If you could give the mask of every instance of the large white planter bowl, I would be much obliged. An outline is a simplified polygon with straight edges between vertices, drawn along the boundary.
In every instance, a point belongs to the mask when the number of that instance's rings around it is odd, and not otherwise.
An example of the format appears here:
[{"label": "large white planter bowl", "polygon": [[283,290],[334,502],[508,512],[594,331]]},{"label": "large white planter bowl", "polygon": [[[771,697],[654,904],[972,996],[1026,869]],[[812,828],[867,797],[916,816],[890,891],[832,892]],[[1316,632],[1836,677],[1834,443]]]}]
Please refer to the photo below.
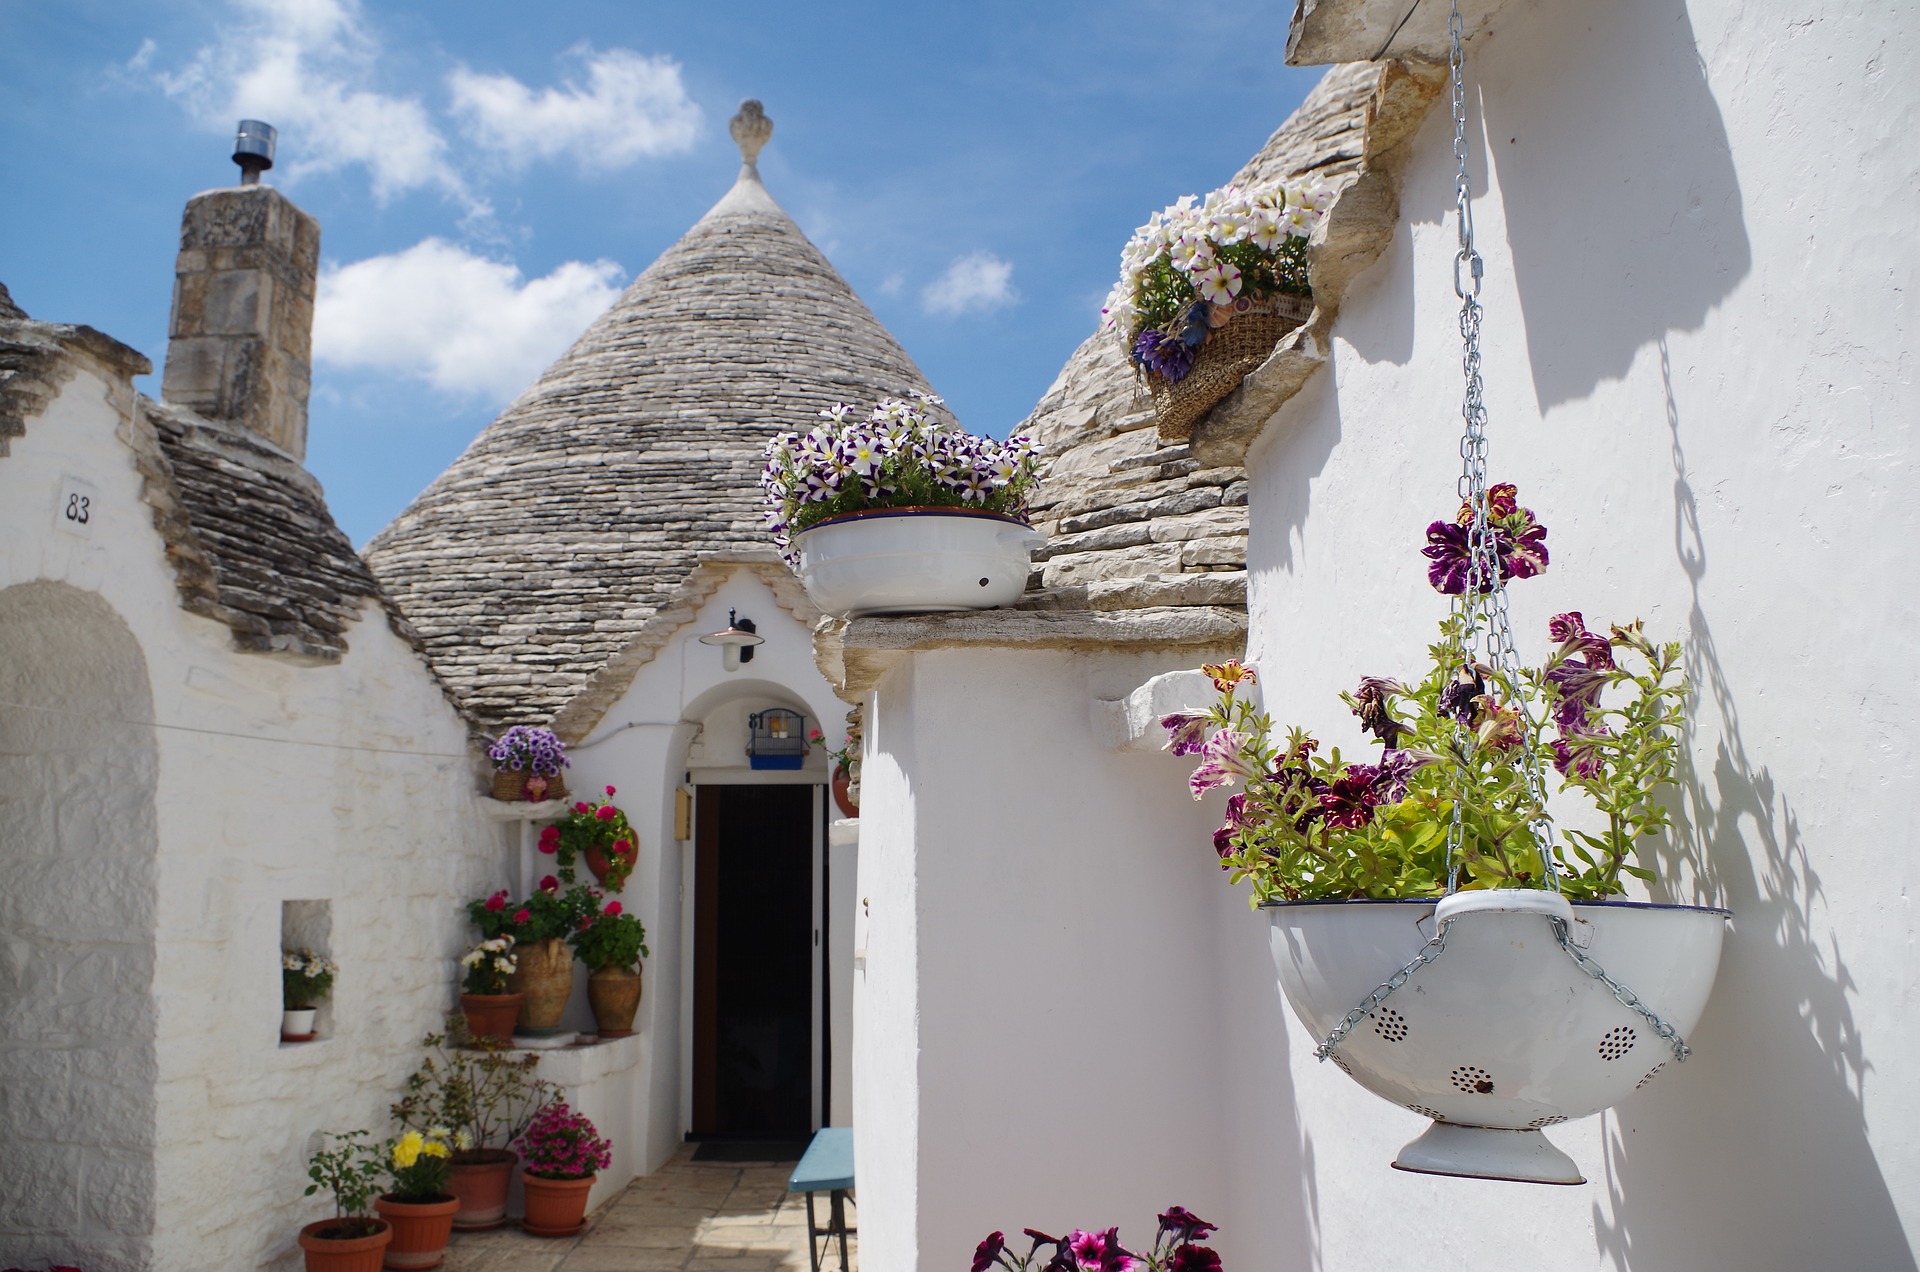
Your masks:
[{"label": "large white planter bowl", "polygon": [[[1434,1127],[1401,1150],[1394,1166],[1419,1172],[1550,1183],[1584,1183],[1577,1165],[1542,1137],[1539,1129],[1592,1114],[1615,1103],[1675,1064],[1674,1052],[1643,1018],[1579,968],[1557,942],[1550,921],[1555,913],[1571,916],[1572,941],[1683,1036],[1696,1026],[1714,983],[1728,910],[1621,902],[1567,904],[1559,895],[1535,891],[1461,892],[1438,904],[1448,928],[1444,951],[1349,1032],[1330,1058],[1359,1084],[1378,1096],[1434,1120]],[[1270,905],[1272,951],[1283,989],[1295,1013],[1317,1042],[1421,950],[1435,931],[1435,901],[1332,901]]]},{"label": "large white planter bowl", "polygon": [[944,508],[882,510],[849,514],[826,521],[793,535],[800,579],[819,610],[837,616],[965,610],[1009,605],[1024,592],[1029,574],[1031,550],[1045,539],[1021,521],[1000,514]]}]

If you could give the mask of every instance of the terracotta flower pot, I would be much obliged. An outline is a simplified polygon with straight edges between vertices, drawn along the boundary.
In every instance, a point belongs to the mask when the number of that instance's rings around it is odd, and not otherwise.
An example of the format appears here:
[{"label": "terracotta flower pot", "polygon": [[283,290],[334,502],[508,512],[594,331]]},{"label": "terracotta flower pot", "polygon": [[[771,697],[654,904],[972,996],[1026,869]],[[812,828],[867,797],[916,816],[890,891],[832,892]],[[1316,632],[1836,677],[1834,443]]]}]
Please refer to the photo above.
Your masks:
[{"label": "terracotta flower pot", "polygon": [[483,995],[461,993],[460,1005],[465,1016],[468,1029],[476,1040],[490,1039],[504,1045],[511,1045],[513,1030],[523,1002],[523,995],[518,993]]},{"label": "terracotta flower pot", "polygon": [[341,1240],[320,1237],[319,1233],[339,1223],[338,1219],[326,1219],[305,1226],[299,1231],[298,1244],[304,1253],[306,1272],[380,1272],[385,1250],[393,1236],[391,1226],[384,1221],[378,1221],[378,1229],[373,1235]]},{"label": "terracotta flower pot", "polygon": [[[598,881],[605,885],[611,862],[609,856],[597,843],[586,848],[582,855],[583,861]],[[630,875],[631,868],[637,859],[638,852],[637,847],[630,846],[626,851],[614,854],[611,860],[619,860],[627,866]],[[620,887],[609,886],[609,890],[617,892],[623,891],[624,879]]]},{"label": "terracotta flower pot", "polygon": [[641,970],[609,966],[590,973],[588,981],[588,995],[600,1036],[607,1038],[627,1037],[633,1033],[633,1022],[642,993],[643,983]]},{"label": "terracotta flower pot", "polygon": [[553,1032],[558,1027],[572,990],[573,954],[564,939],[553,938],[518,946],[515,951],[517,970],[508,977],[509,989],[524,996],[518,1016],[518,1028],[527,1031]]},{"label": "terracotta flower pot", "polygon": [[565,1237],[577,1233],[583,1225],[588,1197],[597,1176],[589,1176],[583,1179],[544,1179],[522,1171],[526,1214],[522,1226],[530,1234],[545,1237]]},{"label": "terracotta flower pot", "polygon": [[459,1204],[452,1217],[452,1228],[457,1231],[472,1231],[498,1227],[506,1222],[507,1199],[517,1154],[504,1149],[479,1149],[454,1154],[449,1186]]},{"label": "terracotta flower pot", "polygon": [[450,1239],[454,1216],[461,1204],[457,1197],[449,1196],[430,1201],[402,1201],[383,1196],[375,1200],[376,1212],[391,1225],[392,1238],[384,1257],[384,1267],[390,1269],[424,1269],[440,1266]]},{"label": "terracotta flower pot", "polygon": [[859,818],[859,805],[851,798],[851,776],[845,769],[836,769],[832,777],[831,788],[834,801],[844,816],[850,818]]}]

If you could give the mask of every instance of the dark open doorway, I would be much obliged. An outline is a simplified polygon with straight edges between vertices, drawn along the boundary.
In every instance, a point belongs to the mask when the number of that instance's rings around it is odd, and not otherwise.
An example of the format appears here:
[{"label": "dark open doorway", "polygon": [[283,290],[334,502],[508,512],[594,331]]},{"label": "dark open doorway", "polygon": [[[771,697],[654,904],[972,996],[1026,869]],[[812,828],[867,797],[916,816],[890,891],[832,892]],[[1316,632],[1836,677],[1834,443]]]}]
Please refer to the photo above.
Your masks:
[{"label": "dark open doorway", "polygon": [[815,787],[808,785],[701,785],[696,802],[695,935],[692,1135],[802,1140],[812,1129],[815,944]]}]

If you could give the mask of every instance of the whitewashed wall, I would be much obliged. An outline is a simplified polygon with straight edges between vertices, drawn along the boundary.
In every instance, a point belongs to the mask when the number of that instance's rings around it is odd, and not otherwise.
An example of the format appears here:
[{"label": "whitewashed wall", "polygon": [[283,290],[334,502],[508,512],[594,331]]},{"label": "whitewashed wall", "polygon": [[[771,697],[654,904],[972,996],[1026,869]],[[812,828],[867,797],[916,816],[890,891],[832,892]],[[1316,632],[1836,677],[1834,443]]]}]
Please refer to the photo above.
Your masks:
[{"label": "whitewashed wall", "polygon": [[[642,1044],[639,1079],[646,1087],[631,1127],[605,1128],[638,1146],[631,1168],[645,1174],[659,1168],[683,1140],[690,1114],[692,843],[675,840],[674,796],[691,769],[693,783],[754,779],[744,755],[746,714],[777,705],[800,710],[837,745],[846,709],[814,665],[810,632],[751,570],[740,569],[719,586],[682,630],[638,671],[626,693],[570,754],[569,784],[585,798],[610,785],[642,839],[639,861],[621,899],[646,925],[651,956],[645,963],[646,984],[635,1026]],[[764,640],[753,660],[731,674],[723,669],[720,649],[698,643],[698,636],[726,628],[729,609],[755,621]],[[824,754],[816,748],[802,773],[778,775],[821,784],[829,776]],[[584,998],[585,969],[576,968],[576,997],[569,1020],[588,1028],[592,1019]],[[850,965],[835,971],[837,999],[851,976]]]},{"label": "whitewashed wall", "polygon": [[[1920,1221],[1920,966],[1914,961],[1915,632],[1916,530],[1913,195],[1920,182],[1917,12],[1907,5],[1821,9],[1665,0],[1635,5],[1513,5],[1471,55],[1478,235],[1487,260],[1486,372],[1494,479],[1514,481],[1551,530],[1552,569],[1512,591],[1522,655],[1543,654],[1547,616],[1579,608],[1593,625],[1642,615],[1654,635],[1684,640],[1695,686],[1677,834],[1659,896],[1729,904],[1738,915],[1691,1060],[1605,1116],[1550,1132],[1589,1172],[1589,1186],[1557,1190],[1402,1175],[1385,1163],[1422,1125],[1317,1064],[1291,1016],[1280,1040],[1269,993],[1248,991],[1234,1028],[1280,1045],[1277,1062],[1234,1046],[1227,1081],[1298,1109],[1260,1138],[1231,1141],[1245,1191],[1225,1240],[1238,1251],[1253,1230],[1288,1255],[1246,1266],[1630,1269],[1913,1269]],[[1443,603],[1423,582],[1422,526],[1453,509],[1460,377],[1450,278],[1452,160],[1443,112],[1419,134],[1396,243],[1345,300],[1330,367],[1281,413],[1250,457],[1254,640],[1271,710],[1345,744],[1359,737],[1334,695],[1364,675],[1414,672]],[[1229,939],[1251,960],[1265,937],[1249,919]]]},{"label": "whitewashed wall", "polygon": [[[350,651],[339,666],[308,666],[233,651],[225,626],[185,613],[128,453],[114,435],[129,401],[126,386],[91,368],[74,378],[0,463],[0,587],[46,579],[93,594],[133,631],[151,679],[150,718],[169,727],[120,726],[157,756],[157,853],[120,871],[102,866],[95,919],[123,930],[94,936],[88,966],[117,966],[121,984],[94,988],[50,1014],[30,1004],[8,1026],[59,1041],[75,1101],[72,1146],[85,1149],[94,1122],[144,1128],[152,1157],[103,1142],[61,1198],[15,1186],[31,1164],[0,1154],[9,1206],[0,1228],[0,1261],[66,1260],[101,1269],[297,1267],[296,1228],[331,1211],[300,1195],[316,1132],[366,1125],[386,1134],[386,1110],[419,1057],[418,1040],[455,1001],[454,961],[468,935],[460,900],[479,894],[506,862],[499,830],[478,816],[465,730],[416,655],[371,611],[349,630]],[[281,908],[284,900],[330,901],[330,951],[342,968],[318,1043],[279,1044]],[[59,853],[75,851],[74,783],[9,785],[0,854],[9,864],[47,849],[31,827],[60,826]],[[63,477],[81,477],[95,487],[92,533],[84,539],[53,529],[54,493]],[[97,1043],[127,997],[148,1000],[150,1061]],[[81,1222],[54,1241],[14,1235],[36,1222],[42,1200],[59,1216],[83,1206]],[[0,1141],[42,1138],[17,1100],[0,1107]],[[154,779],[134,766],[97,775],[97,785],[124,792]],[[122,855],[137,850],[138,816],[101,828]],[[10,965],[40,956],[31,939],[9,931]],[[151,947],[152,968],[114,961],[125,944]]]},{"label": "whitewashed wall", "polygon": [[869,709],[862,777],[860,891],[866,910],[854,939],[865,955],[856,984],[854,1115],[863,1264],[888,1269],[961,1267],[988,1232],[1122,1225],[1124,1238],[1150,1238],[1156,1212],[1176,1203],[1208,1216],[1224,1208],[1234,1188],[1223,1147],[1241,1114],[1222,1084],[1216,930],[1250,918],[1208,863],[1211,816],[1184,796],[1183,765],[1168,756],[1107,751],[1089,723],[1094,700],[1118,698],[1179,659],[995,649],[917,653],[883,679]]}]

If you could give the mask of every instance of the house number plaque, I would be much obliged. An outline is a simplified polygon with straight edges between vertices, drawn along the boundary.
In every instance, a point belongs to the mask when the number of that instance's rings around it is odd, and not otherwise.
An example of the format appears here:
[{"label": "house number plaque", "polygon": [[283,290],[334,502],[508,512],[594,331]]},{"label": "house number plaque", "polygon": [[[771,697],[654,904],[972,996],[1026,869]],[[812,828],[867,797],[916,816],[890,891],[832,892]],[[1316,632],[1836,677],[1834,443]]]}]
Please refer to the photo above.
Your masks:
[{"label": "house number plaque", "polygon": [[54,527],[82,537],[90,537],[100,514],[97,488],[86,480],[71,476],[64,476],[59,485],[54,510]]}]

